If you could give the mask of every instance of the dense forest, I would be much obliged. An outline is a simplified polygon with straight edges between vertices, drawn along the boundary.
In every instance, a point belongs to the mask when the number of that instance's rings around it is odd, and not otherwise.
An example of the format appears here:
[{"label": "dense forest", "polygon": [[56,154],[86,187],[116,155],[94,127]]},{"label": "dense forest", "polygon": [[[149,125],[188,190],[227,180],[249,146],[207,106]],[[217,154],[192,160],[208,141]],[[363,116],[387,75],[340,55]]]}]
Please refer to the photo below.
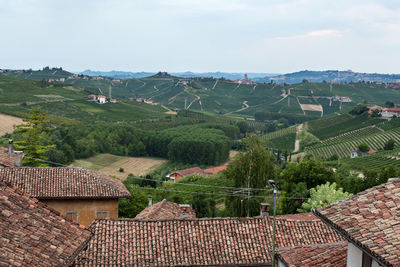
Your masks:
[{"label": "dense forest", "polygon": [[107,153],[124,156],[154,156],[167,158],[173,161],[188,163],[193,163],[207,165],[217,165],[227,160],[232,144],[231,140],[237,137],[239,133],[239,127],[232,125],[226,125],[207,123],[203,124],[180,126],[159,131],[142,130],[130,125],[98,125],[76,126],[59,126],[55,129],[47,132],[47,136],[45,139],[47,144],[55,144],[56,148],[50,149],[47,156],[49,161],[65,164],[71,163],[74,159],[87,158],[98,153]]}]

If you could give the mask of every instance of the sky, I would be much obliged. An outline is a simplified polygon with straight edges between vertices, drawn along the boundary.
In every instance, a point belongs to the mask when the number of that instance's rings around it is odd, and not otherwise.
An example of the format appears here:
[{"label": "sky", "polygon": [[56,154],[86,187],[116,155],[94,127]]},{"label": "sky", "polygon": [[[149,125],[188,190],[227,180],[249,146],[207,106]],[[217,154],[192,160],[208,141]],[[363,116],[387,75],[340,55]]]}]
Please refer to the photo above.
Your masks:
[{"label": "sky", "polygon": [[148,71],[239,72],[286,73],[303,70],[351,70],[359,72],[400,73],[400,1],[395,0],[196,0],[69,0],[0,0],[0,68],[23,69],[39,69],[45,66],[60,67],[70,71],[97,70]]}]

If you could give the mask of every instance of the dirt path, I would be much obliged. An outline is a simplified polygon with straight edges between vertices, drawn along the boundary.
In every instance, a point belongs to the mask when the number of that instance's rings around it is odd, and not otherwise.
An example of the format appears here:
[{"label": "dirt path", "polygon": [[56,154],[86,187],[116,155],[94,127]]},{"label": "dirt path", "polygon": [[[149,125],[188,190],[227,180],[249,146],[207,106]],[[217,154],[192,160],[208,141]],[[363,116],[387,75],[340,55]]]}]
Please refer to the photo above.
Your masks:
[{"label": "dirt path", "polygon": [[300,139],[299,141],[298,136],[303,129],[304,125],[302,124],[301,124],[297,126],[296,133],[295,147],[293,152],[299,152],[300,150]]},{"label": "dirt path", "polygon": [[243,107],[237,110],[226,113],[223,115],[228,115],[233,113],[242,111],[248,108],[249,108],[248,101],[245,101],[241,104],[245,107]]},{"label": "dirt path", "polygon": [[211,90],[214,90],[219,80],[217,79],[214,85]]}]

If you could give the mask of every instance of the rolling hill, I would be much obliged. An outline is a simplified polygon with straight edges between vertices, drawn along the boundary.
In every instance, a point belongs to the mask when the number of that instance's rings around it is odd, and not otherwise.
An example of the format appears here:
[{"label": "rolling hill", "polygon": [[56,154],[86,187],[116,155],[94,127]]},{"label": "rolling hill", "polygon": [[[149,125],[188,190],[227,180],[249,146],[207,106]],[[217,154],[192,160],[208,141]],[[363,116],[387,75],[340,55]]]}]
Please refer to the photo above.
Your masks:
[{"label": "rolling hill", "polygon": [[[240,83],[225,79],[218,79],[206,77],[182,78],[162,72],[148,77],[127,79],[116,79],[97,76],[93,77],[85,75],[72,74],[60,68],[46,69],[38,71],[9,71],[4,74],[39,81],[50,81],[52,85],[70,85],[83,91],[87,94],[103,94],[108,96],[111,92],[112,97],[122,99],[143,98],[155,102],[172,110],[178,110],[187,109],[213,113],[230,116],[248,117],[253,118],[257,113],[264,112],[285,116],[290,115],[302,117],[302,121],[325,116],[347,109],[359,103],[383,103],[389,100],[400,103],[400,86],[381,83],[362,82],[352,83],[327,83],[303,82],[295,84],[257,83],[244,81]],[[259,116],[263,120],[270,120]]]}]

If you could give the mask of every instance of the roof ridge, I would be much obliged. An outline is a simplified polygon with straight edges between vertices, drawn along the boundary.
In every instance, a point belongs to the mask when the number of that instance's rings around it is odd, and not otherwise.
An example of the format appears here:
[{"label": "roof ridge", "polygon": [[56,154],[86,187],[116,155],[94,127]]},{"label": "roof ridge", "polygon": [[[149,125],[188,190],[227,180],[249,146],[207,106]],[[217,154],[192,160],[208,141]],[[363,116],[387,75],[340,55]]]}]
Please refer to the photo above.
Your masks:
[{"label": "roof ridge", "polygon": [[[164,200],[160,201],[149,207],[147,208],[151,209],[148,215],[146,216],[155,215],[168,201],[166,199],[162,199]],[[150,208],[155,207],[152,209]]]},{"label": "roof ridge", "polygon": [[330,243],[318,244],[314,244],[304,245],[292,247],[285,247],[279,248],[278,247],[277,252],[289,251],[295,249],[308,248],[312,248],[329,247],[343,245],[347,245],[347,241],[339,241],[341,242]]},{"label": "roof ridge", "polygon": [[202,218],[193,218],[189,219],[185,218],[163,219],[147,219],[127,218],[122,218],[102,219],[97,219],[97,221],[122,221],[143,222],[152,222],[173,221],[182,221],[186,222],[191,221],[229,221],[227,220],[236,221],[259,220],[265,220],[265,217],[259,216],[255,217],[243,217],[245,218],[237,217],[222,217]]}]

